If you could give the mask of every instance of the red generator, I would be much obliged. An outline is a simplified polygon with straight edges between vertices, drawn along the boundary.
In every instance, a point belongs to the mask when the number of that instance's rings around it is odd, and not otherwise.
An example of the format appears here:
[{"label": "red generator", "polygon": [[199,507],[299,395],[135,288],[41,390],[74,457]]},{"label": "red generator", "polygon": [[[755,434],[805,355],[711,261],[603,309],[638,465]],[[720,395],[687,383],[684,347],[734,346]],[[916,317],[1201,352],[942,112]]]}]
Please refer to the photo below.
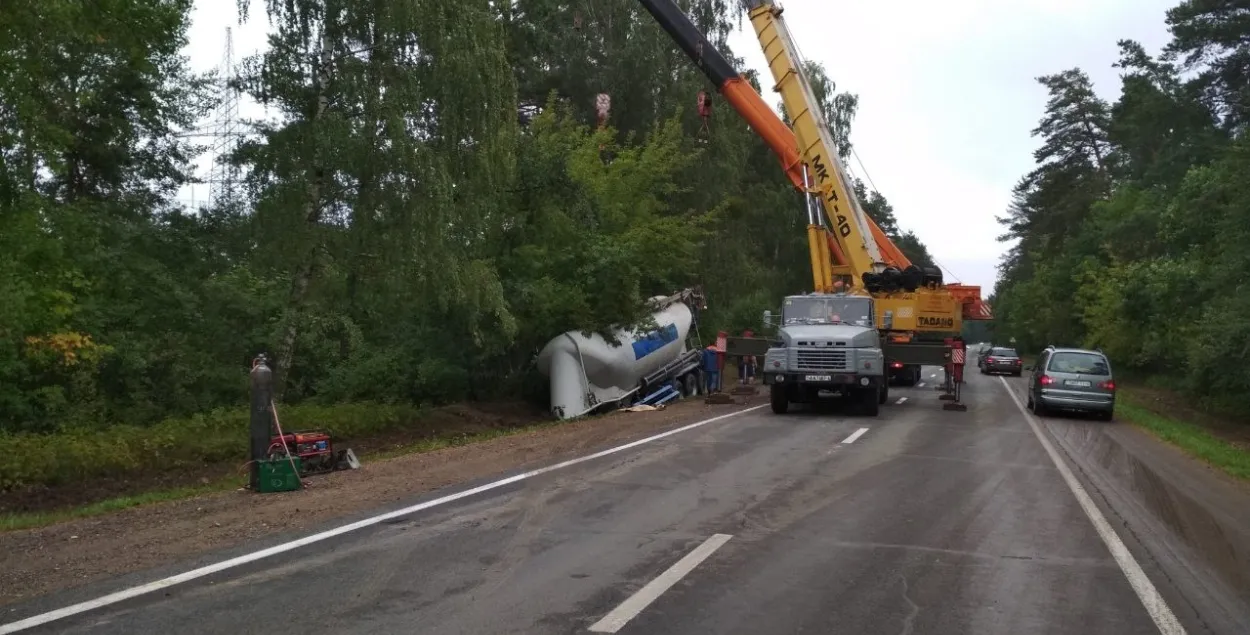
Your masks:
[{"label": "red generator", "polygon": [[268,451],[269,459],[285,459],[288,451],[301,459],[301,474],[327,472],[347,466],[345,451],[335,452],[331,438],[328,432],[317,430],[289,432],[281,436],[273,435]]}]

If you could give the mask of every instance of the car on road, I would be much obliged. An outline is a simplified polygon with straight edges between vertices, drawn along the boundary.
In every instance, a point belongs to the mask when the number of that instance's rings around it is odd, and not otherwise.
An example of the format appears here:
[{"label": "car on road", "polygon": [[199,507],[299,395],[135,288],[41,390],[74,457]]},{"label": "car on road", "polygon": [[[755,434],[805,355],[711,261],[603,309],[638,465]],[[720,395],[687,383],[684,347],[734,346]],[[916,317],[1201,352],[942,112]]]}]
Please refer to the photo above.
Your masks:
[{"label": "car on road", "polygon": [[1096,415],[1099,419],[1108,421],[1113,418],[1116,387],[1109,359],[1100,351],[1075,348],[1066,348],[1051,346],[1044,350],[1030,370],[1027,398],[1027,407],[1040,417],[1053,410],[1065,410],[1087,412]]},{"label": "car on road", "polygon": [[978,360],[978,365],[982,374],[1006,373],[1015,376],[1021,376],[1023,371],[1023,362],[1014,348],[1004,347],[990,347],[982,353]]}]

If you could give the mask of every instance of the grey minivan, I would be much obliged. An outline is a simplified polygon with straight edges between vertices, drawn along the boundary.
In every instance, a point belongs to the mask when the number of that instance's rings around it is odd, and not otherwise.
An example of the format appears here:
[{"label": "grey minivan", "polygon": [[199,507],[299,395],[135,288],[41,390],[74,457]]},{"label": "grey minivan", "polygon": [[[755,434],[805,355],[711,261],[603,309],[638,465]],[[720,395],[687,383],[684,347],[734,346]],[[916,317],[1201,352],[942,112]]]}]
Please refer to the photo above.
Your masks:
[{"label": "grey minivan", "polygon": [[1116,389],[1111,367],[1108,358],[1099,351],[1074,348],[1063,348],[1050,346],[1040,355],[1031,370],[1027,399],[1028,408],[1041,417],[1051,410],[1073,410],[1093,413],[1100,419],[1109,421],[1113,417]]}]

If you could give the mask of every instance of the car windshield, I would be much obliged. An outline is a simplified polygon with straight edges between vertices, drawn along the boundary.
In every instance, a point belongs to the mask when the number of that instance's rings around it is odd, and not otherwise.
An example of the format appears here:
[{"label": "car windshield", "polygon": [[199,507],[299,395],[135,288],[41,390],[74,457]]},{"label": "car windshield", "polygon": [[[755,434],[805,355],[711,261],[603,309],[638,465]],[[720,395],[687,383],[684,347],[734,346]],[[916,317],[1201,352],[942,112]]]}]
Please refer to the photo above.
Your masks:
[{"label": "car windshield", "polygon": [[1017,353],[1015,349],[1009,348],[992,348],[989,354],[992,356],[1011,357],[1018,357]]},{"label": "car windshield", "polygon": [[820,324],[843,323],[870,327],[873,323],[871,298],[848,296],[804,296],[786,298],[783,307],[783,323],[787,325],[794,324]]},{"label": "car windshield", "polygon": [[1109,375],[1110,371],[1108,362],[1103,356],[1095,353],[1073,352],[1055,352],[1049,364],[1048,369],[1053,372],[1092,375]]}]

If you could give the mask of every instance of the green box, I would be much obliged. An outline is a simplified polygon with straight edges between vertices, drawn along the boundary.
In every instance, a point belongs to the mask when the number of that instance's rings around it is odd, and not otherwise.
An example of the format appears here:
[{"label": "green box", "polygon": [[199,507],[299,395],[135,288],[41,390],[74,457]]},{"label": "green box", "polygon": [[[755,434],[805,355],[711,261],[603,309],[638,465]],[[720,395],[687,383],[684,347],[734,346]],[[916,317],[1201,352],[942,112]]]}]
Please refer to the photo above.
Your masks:
[{"label": "green box", "polygon": [[300,489],[301,484],[298,473],[301,467],[301,459],[298,457],[284,458],[258,461],[259,469],[258,492],[265,493],[292,491]]}]

